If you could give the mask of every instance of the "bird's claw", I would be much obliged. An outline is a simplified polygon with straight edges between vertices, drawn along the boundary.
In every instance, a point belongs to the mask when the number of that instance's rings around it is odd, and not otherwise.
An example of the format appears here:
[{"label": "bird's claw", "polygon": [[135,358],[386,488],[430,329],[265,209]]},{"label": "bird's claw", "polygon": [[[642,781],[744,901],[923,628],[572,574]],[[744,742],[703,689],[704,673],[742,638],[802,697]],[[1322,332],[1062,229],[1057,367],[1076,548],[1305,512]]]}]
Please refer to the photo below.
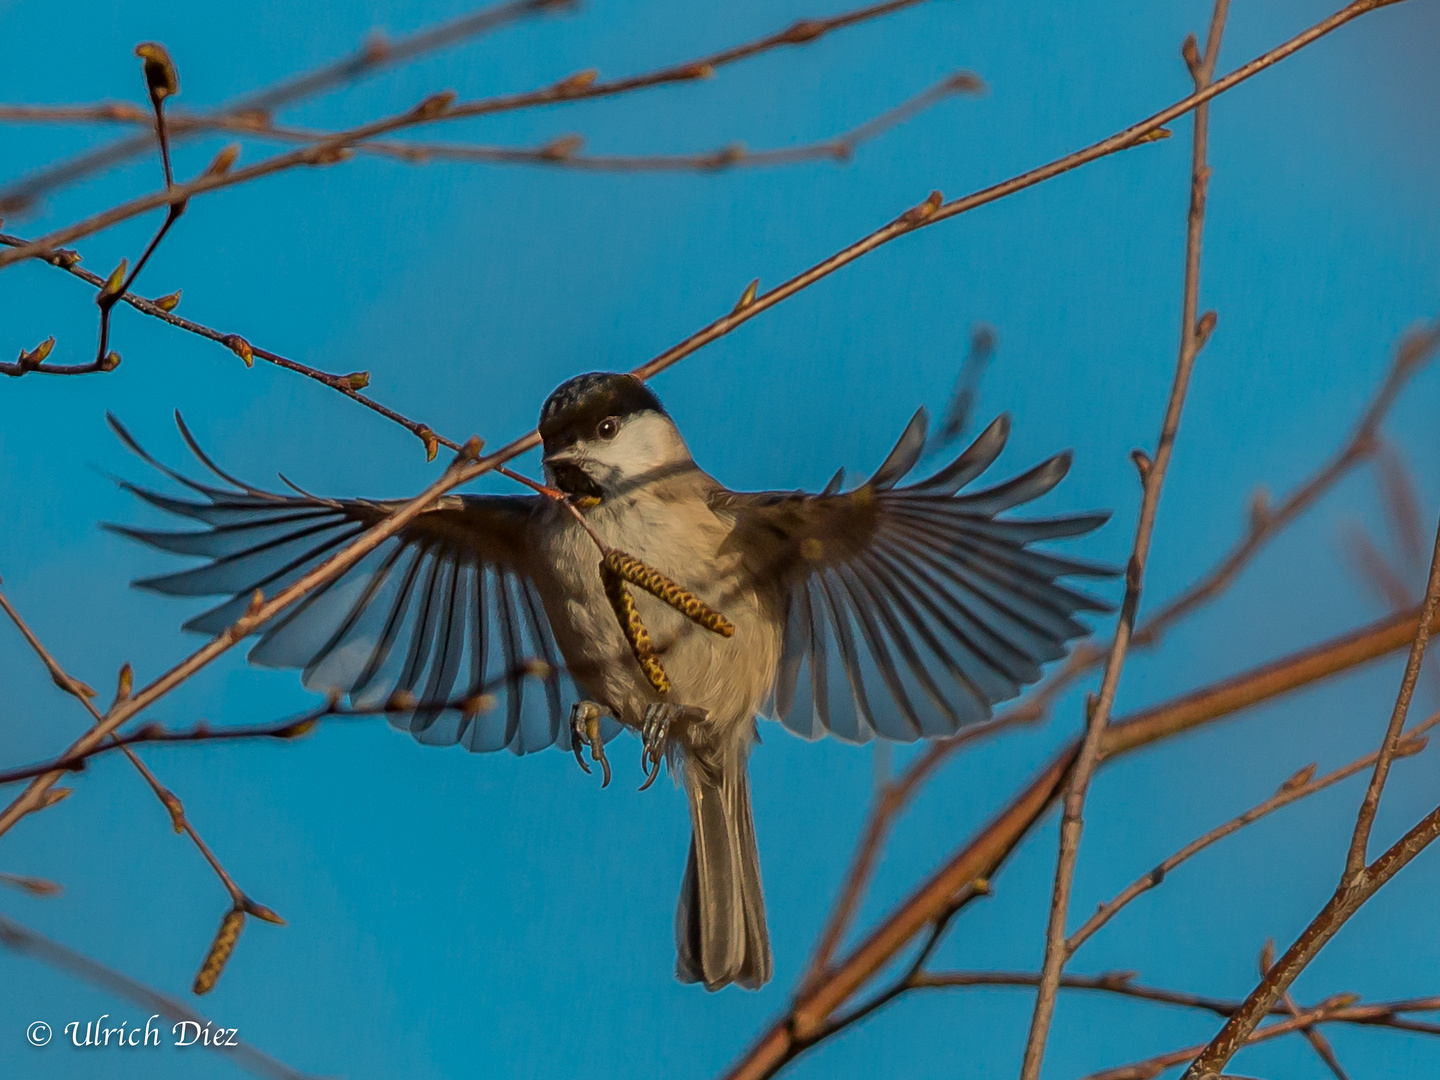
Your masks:
[{"label": "bird's claw", "polygon": [[609,785],[612,775],[600,731],[602,709],[597,703],[590,701],[576,702],[572,710],[571,720],[572,748],[578,764],[587,775],[592,772],[583,759],[583,746],[589,746],[591,760],[600,764],[602,771],[602,788]]},{"label": "bird's claw", "polygon": [[643,791],[649,788],[657,778],[665,755],[669,730],[674,720],[687,710],[682,706],[664,703],[655,703],[647,706],[641,730],[642,744],[642,769],[645,779],[639,790]]}]

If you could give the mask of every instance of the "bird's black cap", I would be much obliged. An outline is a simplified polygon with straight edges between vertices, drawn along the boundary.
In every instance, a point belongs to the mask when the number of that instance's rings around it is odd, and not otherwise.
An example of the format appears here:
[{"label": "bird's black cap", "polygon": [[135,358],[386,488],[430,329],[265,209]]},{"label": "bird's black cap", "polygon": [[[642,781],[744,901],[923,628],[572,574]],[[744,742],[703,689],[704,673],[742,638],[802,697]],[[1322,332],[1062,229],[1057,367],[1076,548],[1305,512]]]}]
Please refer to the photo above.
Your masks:
[{"label": "bird's black cap", "polygon": [[647,410],[664,414],[665,410],[658,398],[641,380],[628,373],[592,372],[577,376],[560,385],[547,399],[540,414],[539,430],[546,447],[555,447],[593,436],[598,424],[607,417],[623,418]]}]

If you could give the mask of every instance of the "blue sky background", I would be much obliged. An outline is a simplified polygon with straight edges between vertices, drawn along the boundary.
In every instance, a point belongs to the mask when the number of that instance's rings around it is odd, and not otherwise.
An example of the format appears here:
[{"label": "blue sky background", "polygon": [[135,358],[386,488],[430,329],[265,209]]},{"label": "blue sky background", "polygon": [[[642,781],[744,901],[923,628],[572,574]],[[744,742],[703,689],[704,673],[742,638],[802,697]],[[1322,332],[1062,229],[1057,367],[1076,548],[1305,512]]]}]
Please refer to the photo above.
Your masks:
[{"label": "blue sky background", "polygon": [[[1210,18],[1205,3],[1011,4],[943,1],[730,68],[704,83],[454,125],[442,137],[524,145],[579,131],[597,153],[795,145],[846,130],[963,67],[987,80],[985,97],[951,99],[859,151],[853,162],[709,175],[622,176],[364,159],[280,176],[195,201],[140,282],[148,296],[184,287],[182,313],[328,371],[371,370],[374,396],[454,437],[501,441],[529,429],[546,392],[581,369],[634,366],[729,308],[749,278],[778,283],[939,189],[955,197],[1116,131],[1188,91],[1178,44]],[[244,888],[290,920],[284,929],[252,922],[204,1012],[266,1051],[315,1074],[362,1078],[711,1076],[784,1006],[842,875],[871,796],[873,751],[798,740],[769,725],[752,770],[777,977],[762,993],[707,993],[673,982],[671,920],[689,827],[680,791],[634,792],[634,747],[617,746],[618,781],[604,792],[561,752],[520,759],[424,748],[376,722],[329,726],[297,744],[151,749],[145,755]],[[1189,162],[1188,119],[1169,142],[1138,148],[884,248],[707,349],[656,381],[702,465],[733,487],[820,486],[837,466],[873,468],[917,405],[943,406],[974,323],[993,324],[999,339],[978,412],[1014,414],[1009,472],[1072,445],[1077,465],[1047,509],[1116,508],[1115,521],[1078,550],[1121,563],[1140,496],[1128,450],[1153,443],[1174,365]],[[1212,185],[1202,305],[1220,311],[1219,329],[1199,363],[1155,539],[1148,595],[1155,602],[1179,590],[1238,536],[1253,488],[1284,492],[1337,446],[1385,369],[1397,336],[1440,311],[1438,7],[1418,0],[1370,15],[1218,101],[1212,112]],[[96,528],[146,517],[100,470],[144,476],[104,428],[107,407],[171,461],[183,452],[169,416],[178,407],[221,463],[260,482],[282,469],[301,486],[333,494],[404,495],[434,475],[412,437],[328,390],[120,309],[114,335],[125,362],[113,375],[0,384],[0,569],[8,593],[74,674],[107,689],[125,659],[145,682],[197,644],[177,629],[194,607],[127,588],[168,563]],[[142,100],[133,44],[161,39],[179,62],[185,106],[199,108],[348,53],[375,26],[397,35],[464,12],[463,0],[229,4],[0,1],[4,101]],[[125,761],[109,757],[76,781],[76,795],[3,838],[0,869],[62,881],[61,899],[0,898],[11,917],[183,997],[227,899]],[[1331,768],[1373,749],[1393,701],[1398,659],[1109,767],[1092,792],[1073,909],[1080,915],[1193,836],[1260,799],[1305,762]],[[1078,956],[1072,970],[1138,969],[1146,982],[1215,995],[1244,995],[1266,936],[1287,943],[1330,895],[1361,787],[1355,780],[1227,840],[1136,903]],[[452,87],[464,98],[542,85],[589,66],[616,76],[705,53],[830,9],[795,0],[701,5],[593,0],[579,13],[518,25],[285,112],[296,123],[345,127]],[[1383,531],[1372,474],[1360,472],[1268,550],[1225,598],[1126,669],[1121,714],[1345,630],[1382,611],[1343,559],[1343,530],[1360,521]],[[1008,990],[937,993],[901,1002],[790,1066],[794,1078],[1012,1076],[1030,1015],[1029,994]],[[861,922],[872,924],[1081,724],[1078,691],[1046,726],[961,755],[924,793],[891,843]],[[30,961],[0,952],[0,1073],[31,1078],[237,1075],[202,1052],[90,1052],[24,1044],[27,1022],[143,1017],[141,1010]],[[1433,909],[1440,859],[1427,852],[1347,928],[1296,988],[1302,1001],[1351,990],[1372,999],[1440,991]],[[1053,821],[1035,833],[950,934],[938,965],[1037,966],[1056,839]],[[1138,1002],[1064,997],[1045,1070],[1061,1079],[1210,1037],[1215,1018]],[[55,363],[88,360],[96,329],[92,294],[46,266],[8,268],[0,282],[0,349],[57,337]],[[0,761],[26,762],[60,751],[85,725],[13,632],[0,627]],[[249,669],[238,651],[164,701],[153,716],[172,725],[260,723],[308,705],[294,675]],[[1440,503],[1439,370],[1419,377],[1386,428],[1414,469],[1428,522]],[[1220,66],[1228,70],[1326,15],[1325,0],[1236,1]],[[156,186],[159,166],[148,158],[63,193],[6,229],[33,235]],[[1356,1075],[1423,1075],[1440,1067],[1440,1044],[1382,1031],[1335,1029],[1331,1038]],[[0,181],[113,137],[109,129],[0,127]],[[1436,801],[1435,751],[1398,767],[1376,833],[1386,843]],[[1235,1066],[1249,1076],[1324,1077],[1324,1068],[1299,1038],[1248,1051]],[[159,217],[118,227],[79,245],[97,273],[139,251]],[[179,174],[202,169],[223,139],[181,147]]]}]

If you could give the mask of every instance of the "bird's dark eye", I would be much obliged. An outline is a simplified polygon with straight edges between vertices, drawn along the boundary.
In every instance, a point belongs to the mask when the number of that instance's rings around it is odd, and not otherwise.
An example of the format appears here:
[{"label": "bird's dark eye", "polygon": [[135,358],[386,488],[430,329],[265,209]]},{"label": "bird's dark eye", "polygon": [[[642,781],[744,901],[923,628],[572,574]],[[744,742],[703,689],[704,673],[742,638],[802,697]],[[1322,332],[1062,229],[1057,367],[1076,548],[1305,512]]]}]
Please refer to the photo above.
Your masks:
[{"label": "bird's dark eye", "polygon": [[601,421],[597,428],[597,434],[599,438],[606,440],[611,440],[618,434],[619,428],[619,420],[612,416]]}]

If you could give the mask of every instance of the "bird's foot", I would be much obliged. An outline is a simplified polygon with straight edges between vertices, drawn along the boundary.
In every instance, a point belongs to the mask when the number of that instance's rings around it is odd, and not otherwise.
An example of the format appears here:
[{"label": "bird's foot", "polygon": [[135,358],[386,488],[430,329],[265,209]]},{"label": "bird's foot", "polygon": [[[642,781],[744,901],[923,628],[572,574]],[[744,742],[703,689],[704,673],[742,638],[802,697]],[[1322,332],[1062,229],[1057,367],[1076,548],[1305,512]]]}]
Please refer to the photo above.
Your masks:
[{"label": "bird's foot", "polygon": [[678,719],[703,719],[706,711],[697,708],[668,703],[655,703],[647,706],[641,730],[642,744],[642,771],[646,777],[639,790],[643,791],[653,784],[659,773],[665,754],[671,726]]},{"label": "bird's foot", "polygon": [[594,701],[579,701],[573,706],[570,720],[572,747],[577,762],[587,775],[592,772],[583,759],[583,746],[589,746],[591,760],[600,764],[603,776],[602,788],[608,785],[611,780],[611,769],[606,756],[600,730],[601,719],[605,709]]}]

